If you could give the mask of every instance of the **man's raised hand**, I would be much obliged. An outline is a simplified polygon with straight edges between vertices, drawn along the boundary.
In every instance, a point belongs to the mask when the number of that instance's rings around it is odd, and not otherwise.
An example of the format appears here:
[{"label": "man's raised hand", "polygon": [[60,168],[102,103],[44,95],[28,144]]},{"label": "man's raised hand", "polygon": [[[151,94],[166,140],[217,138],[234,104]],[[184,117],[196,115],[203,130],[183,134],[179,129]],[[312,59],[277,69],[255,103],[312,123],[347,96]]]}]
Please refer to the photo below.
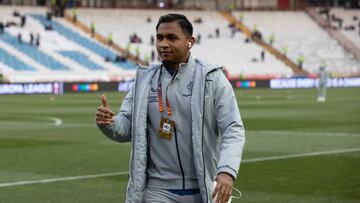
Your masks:
[{"label": "man's raised hand", "polygon": [[104,95],[102,95],[101,100],[101,104],[98,108],[96,114],[96,123],[99,125],[109,125],[113,123],[112,117],[115,115],[111,110],[106,96]]}]

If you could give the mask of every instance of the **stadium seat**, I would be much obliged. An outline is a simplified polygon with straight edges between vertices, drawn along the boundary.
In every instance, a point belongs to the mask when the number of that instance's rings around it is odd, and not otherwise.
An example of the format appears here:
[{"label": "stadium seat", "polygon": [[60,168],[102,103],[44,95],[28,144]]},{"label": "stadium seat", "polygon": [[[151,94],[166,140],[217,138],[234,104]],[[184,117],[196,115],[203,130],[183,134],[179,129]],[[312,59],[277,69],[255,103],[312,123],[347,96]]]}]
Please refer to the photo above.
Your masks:
[{"label": "stadium seat", "polygon": [[4,49],[0,48],[0,63],[2,63],[6,65],[8,67],[18,71],[34,71],[37,70],[33,67],[23,62],[16,57],[12,55],[6,51]]},{"label": "stadium seat", "polygon": [[[263,76],[274,77],[291,77],[292,70],[270,54],[266,54],[266,61],[260,61],[260,54],[263,49],[254,43],[245,43],[245,36],[241,33],[237,33],[233,39],[231,36],[231,32],[228,26],[228,22],[215,11],[182,11],[173,11],[185,14],[194,25],[194,37],[201,35],[201,43],[194,45],[191,51],[198,58],[203,59],[212,63],[224,66],[232,77],[246,76],[251,77]],[[135,55],[135,48],[140,47],[140,58],[145,59],[146,55],[150,55],[151,51],[155,51],[155,45],[150,45],[150,39],[151,35],[155,36],[156,32],[155,28],[157,21],[160,16],[168,13],[168,11],[158,10],[139,10],[117,9],[107,9],[103,10],[93,9],[78,9],[78,20],[89,26],[93,21],[96,26],[96,31],[105,36],[112,32],[114,36],[114,42],[123,47],[127,47],[130,36],[135,33],[142,39],[142,43],[133,43],[130,52]],[[221,29],[221,38],[215,38],[215,28]],[[195,20],[201,17],[203,23],[196,23]],[[147,22],[149,17],[152,22]]]},{"label": "stadium seat", "polygon": [[52,70],[69,70],[70,68],[59,62],[49,55],[45,53],[36,47],[28,44],[26,43],[22,43],[20,44],[17,39],[17,38],[6,32],[0,36],[0,40],[12,46],[18,50],[18,51],[22,52],[39,63]]},{"label": "stadium seat", "polygon": [[60,54],[73,60],[82,65],[82,66],[87,68],[91,70],[106,70],[91,60],[85,55],[82,53],[78,51],[59,51]]},{"label": "stadium seat", "polygon": [[[89,39],[66,27],[60,23],[54,20],[50,21],[44,16],[42,15],[35,14],[30,16],[38,20],[45,26],[47,26],[52,25],[53,29],[57,32],[64,36],[69,40],[73,41],[78,44],[91,51],[94,52],[104,58],[109,56],[112,60],[116,58],[116,53],[100,44]],[[136,65],[130,62],[126,62],[124,63],[120,62],[112,63],[122,69],[133,69],[137,66]]]},{"label": "stadium seat", "polygon": [[[303,66],[305,70],[311,73],[316,73],[323,59],[326,62],[328,70],[334,75],[350,75],[360,72],[360,64],[352,56],[313,21],[305,12],[281,11],[247,11],[242,13],[244,17],[244,22],[249,28],[256,24],[259,30],[263,35],[266,41],[271,34],[275,34],[275,41],[273,46],[279,50],[286,46],[288,47],[288,55],[295,63],[300,54],[304,54],[305,60]],[[239,18],[241,12],[234,12],[233,15]]]}]

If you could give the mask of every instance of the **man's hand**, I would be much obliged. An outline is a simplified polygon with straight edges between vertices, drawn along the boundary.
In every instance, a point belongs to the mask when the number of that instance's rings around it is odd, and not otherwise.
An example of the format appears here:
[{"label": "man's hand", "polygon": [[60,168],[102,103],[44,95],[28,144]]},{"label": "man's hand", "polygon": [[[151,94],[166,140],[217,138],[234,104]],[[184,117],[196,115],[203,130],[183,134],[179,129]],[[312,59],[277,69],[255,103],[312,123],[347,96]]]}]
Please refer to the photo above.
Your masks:
[{"label": "man's hand", "polygon": [[108,103],[107,99],[105,95],[102,95],[101,100],[102,104],[98,107],[96,114],[96,123],[99,125],[109,125],[113,123],[112,117],[115,115],[110,109],[110,107]]},{"label": "man's hand", "polygon": [[216,197],[215,203],[227,203],[232,193],[233,188],[233,183],[234,183],[233,179],[230,174],[224,173],[219,173],[215,180],[217,183],[212,195],[213,200]]}]

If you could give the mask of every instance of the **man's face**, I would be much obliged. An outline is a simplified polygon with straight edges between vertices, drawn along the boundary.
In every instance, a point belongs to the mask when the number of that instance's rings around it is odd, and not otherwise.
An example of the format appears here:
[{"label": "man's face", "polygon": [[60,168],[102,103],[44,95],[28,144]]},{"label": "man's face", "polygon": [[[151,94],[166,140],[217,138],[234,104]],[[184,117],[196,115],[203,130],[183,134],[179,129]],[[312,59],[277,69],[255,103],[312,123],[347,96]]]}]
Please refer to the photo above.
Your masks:
[{"label": "man's face", "polygon": [[191,42],[192,44],[192,37],[188,37],[188,36],[184,34],[180,26],[175,22],[170,22],[168,23],[162,23],[159,25],[156,37],[156,45],[157,51],[159,55],[163,62],[170,65],[175,64],[183,63],[187,62],[188,57],[190,48],[188,43]]}]

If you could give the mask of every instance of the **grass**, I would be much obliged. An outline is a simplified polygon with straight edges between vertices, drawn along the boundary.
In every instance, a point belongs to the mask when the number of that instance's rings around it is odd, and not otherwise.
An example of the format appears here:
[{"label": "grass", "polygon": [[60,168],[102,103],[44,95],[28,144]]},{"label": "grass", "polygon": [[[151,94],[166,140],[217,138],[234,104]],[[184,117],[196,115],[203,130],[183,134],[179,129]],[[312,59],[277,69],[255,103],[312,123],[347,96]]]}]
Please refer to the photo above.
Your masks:
[{"label": "grass", "polygon": [[[315,89],[283,90],[255,89],[235,91],[246,130],[247,140],[240,172],[235,185],[244,193],[241,201],[233,199],[233,202],[317,202],[347,202],[360,202],[360,196],[360,88],[348,88],[346,89],[329,89],[327,103],[317,103]],[[0,184],[23,181],[79,176],[127,171],[130,148],[128,143],[121,144],[111,141],[101,134],[95,125],[94,114],[100,102],[100,93],[89,93],[87,94],[43,95],[4,95],[0,97]],[[107,203],[124,201],[128,175],[118,175],[98,178],[0,187],[0,202],[82,202]],[[247,161],[257,158],[318,152],[330,152],[344,149],[359,149],[349,153],[337,153],[314,156],[303,156],[295,158],[251,162]],[[117,110],[124,96],[122,93],[107,93],[112,110]],[[63,125],[53,126],[54,118],[62,119]]]}]

